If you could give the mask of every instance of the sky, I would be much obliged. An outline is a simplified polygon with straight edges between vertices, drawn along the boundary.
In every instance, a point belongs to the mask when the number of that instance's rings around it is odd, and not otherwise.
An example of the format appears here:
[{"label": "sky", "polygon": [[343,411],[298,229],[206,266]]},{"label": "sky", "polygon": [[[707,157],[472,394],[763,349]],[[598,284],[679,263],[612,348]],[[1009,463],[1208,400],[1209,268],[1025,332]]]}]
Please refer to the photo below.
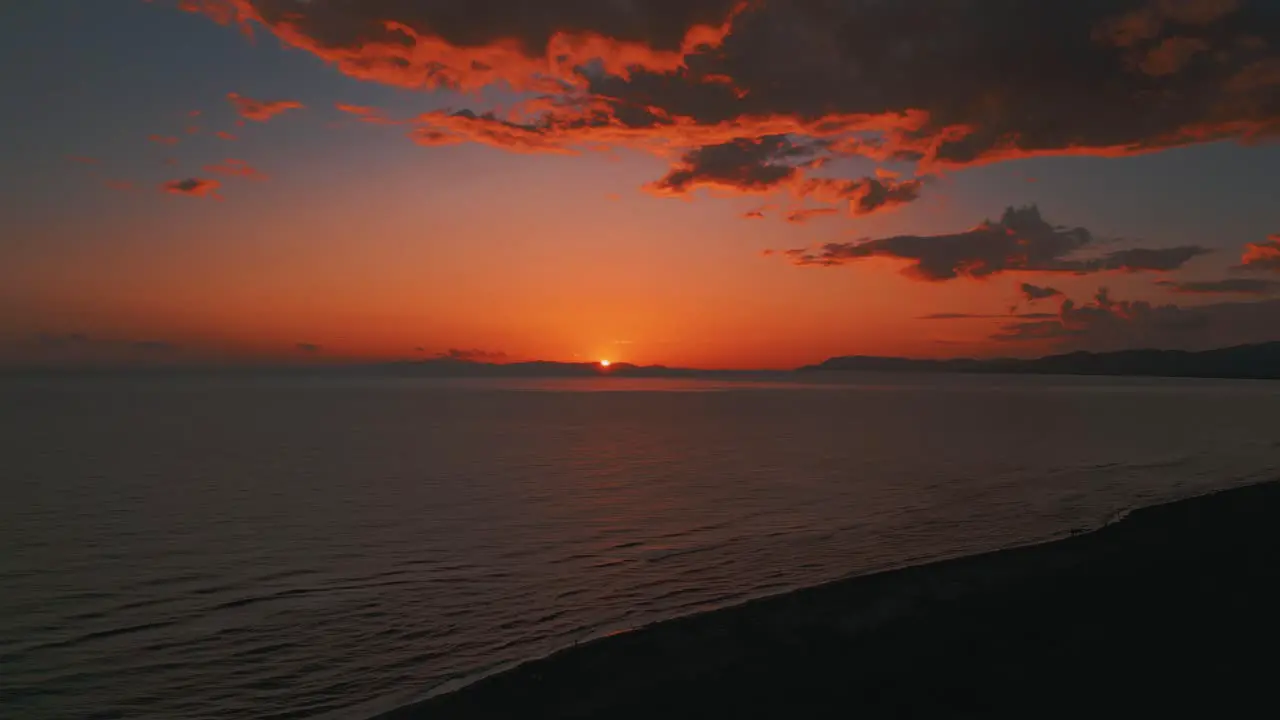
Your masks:
[{"label": "sky", "polygon": [[41,0],[0,6],[0,365],[334,362],[421,359],[598,361],[728,368],[787,368],[838,355],[1008,356],[1145,347],[1197,349],[1280,339],[1280,5],[1270,0],[1084,0],[1067,4],[1006,0],[544,0]]}]

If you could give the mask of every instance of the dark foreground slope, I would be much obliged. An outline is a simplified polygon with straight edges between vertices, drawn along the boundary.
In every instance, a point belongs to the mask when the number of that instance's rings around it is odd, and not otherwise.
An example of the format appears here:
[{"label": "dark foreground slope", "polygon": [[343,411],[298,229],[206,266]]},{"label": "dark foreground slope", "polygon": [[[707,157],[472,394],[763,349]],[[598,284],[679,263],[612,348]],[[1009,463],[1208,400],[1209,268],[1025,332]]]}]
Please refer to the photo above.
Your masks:
[{"label": "dark foreground slope", "polygon": [[583,645],[392,714],[388,718],[526,718],[1110,716],[1118,710],[1145,718],[1153,713],[1196,710],[1218,716],[1250,716],[1275,703],[1274,674],[1280,662],[1280,484],[1271,483],[1142,510],[1105,529],[1056,542],[858,578],[662,624]]}]

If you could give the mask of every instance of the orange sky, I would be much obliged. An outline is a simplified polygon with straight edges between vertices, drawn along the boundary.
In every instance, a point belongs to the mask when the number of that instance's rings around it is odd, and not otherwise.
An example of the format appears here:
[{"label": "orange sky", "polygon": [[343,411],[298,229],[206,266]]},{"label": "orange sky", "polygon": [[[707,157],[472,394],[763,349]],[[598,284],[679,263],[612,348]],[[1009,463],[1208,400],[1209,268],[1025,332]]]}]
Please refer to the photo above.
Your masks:
[{"label": "orange sky", "polygon": [[[955,103],[921,58],[903,59],[896,87],[842,86],[817,58],[859,38],[818,38],[829,24],[772,1],[747,9],[727,0],[702,0],[639,24],[616,8],[578,16],[557,5],[489,27],[482,7],[453,26],[408,10],[383,46],[375,24],[357,42],[346,37],[368,21],[353,6],[334,29],[319,0],[299,16],[282,15],[283,0],[211,0],[201,3],[147,2],[26,7],[24,32],[0,31],[5,46],[34,70],[0,74],[7,96],[30,99],[5,109],[14,160],[1,171],[15,230],[0,241],[0,361],[18,363],[130,358],[144,348],[162,361],[321,361],[428,358],[460,348],[520,359],[599,360],[705,367],[791,367],[838,354],[1022,355],[1141,342],[1189,347],[1254,336],[1232,325],[1236,304],[1270,302],[1280,277],[1267,262],[1280,217],[1263,168],[1280,166],[1266,128],[1280,117],[1280,104],[1259,100],[1276,91],[1273,17],[1253,15],[1255,2],[1175,11],[1135,2],[1139,16],[1089,17],[1081,9],[1026,9],[1025,27],[1048,33],[1037,41],[1109,59],[1136,89],[1160,86],[1190,95],[1196,61],[1160,49],[1172,32],[1219,41],[1220,98],[1212,108],[1165,108],[1165,128],[1089,111],[1090,96],[1075,96],[1044,123],[1037,115],[1091,80],[1046,74],[1033,99],[1008,76],[964,77],[973,102]],[[758,34],[791,11],[810,35],[782,67],[769,59],[795,37],[762,44]],[[881,42],[937,37],[946,26],[912,26],[885,9]],[[953,17],[977,42],[1006,32],[992,18]],[[1218,331],[1175,329],[1207,306]],[[382,64],[406,39],[414,50],[397,64]],[[769,72],[781,73],[791,95],[771,91]],[[1000,53],[1030,52],[1034,44],[1006,41]],[[1031,301],[1021,285],[1057,290]],[[800,209],[817,210],[803,225],[786,219]],[[1034,222],[1004,211],[1035,205]],[[826,100],[823,112],[810,111],[805,92]],[[566,48],[572,57],[549,69],[546,60]]]}]

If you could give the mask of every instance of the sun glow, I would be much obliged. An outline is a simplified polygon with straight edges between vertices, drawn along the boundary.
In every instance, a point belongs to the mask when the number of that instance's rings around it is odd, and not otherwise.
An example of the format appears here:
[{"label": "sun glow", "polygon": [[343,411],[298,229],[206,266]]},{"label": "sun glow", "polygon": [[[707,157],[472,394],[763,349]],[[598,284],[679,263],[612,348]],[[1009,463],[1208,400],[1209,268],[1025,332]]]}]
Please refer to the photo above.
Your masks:
[{"label": "sun glow", "polygon": [[599,361],[600,366],[604,368],[608,367],[612,364],[610,360],[604,359],[603,359]]}]

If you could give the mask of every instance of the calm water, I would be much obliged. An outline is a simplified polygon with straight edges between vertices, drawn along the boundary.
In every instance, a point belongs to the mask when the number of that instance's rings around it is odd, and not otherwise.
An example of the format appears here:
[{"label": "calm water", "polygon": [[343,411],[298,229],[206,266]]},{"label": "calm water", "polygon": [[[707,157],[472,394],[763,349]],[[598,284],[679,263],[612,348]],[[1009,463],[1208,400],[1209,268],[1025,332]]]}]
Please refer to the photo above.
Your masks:
[{"label": "calm water", "polygon": [[1100,522],[1120,509],[1280,475],[1280,383],[1038,378],[862,376],[842,387],[647,381],[110,381],[0,387],[0,715],[7,718],[362,718],[417,698],[446,681],[547,652],[594,635],[867,570],[1032,541]]}]

